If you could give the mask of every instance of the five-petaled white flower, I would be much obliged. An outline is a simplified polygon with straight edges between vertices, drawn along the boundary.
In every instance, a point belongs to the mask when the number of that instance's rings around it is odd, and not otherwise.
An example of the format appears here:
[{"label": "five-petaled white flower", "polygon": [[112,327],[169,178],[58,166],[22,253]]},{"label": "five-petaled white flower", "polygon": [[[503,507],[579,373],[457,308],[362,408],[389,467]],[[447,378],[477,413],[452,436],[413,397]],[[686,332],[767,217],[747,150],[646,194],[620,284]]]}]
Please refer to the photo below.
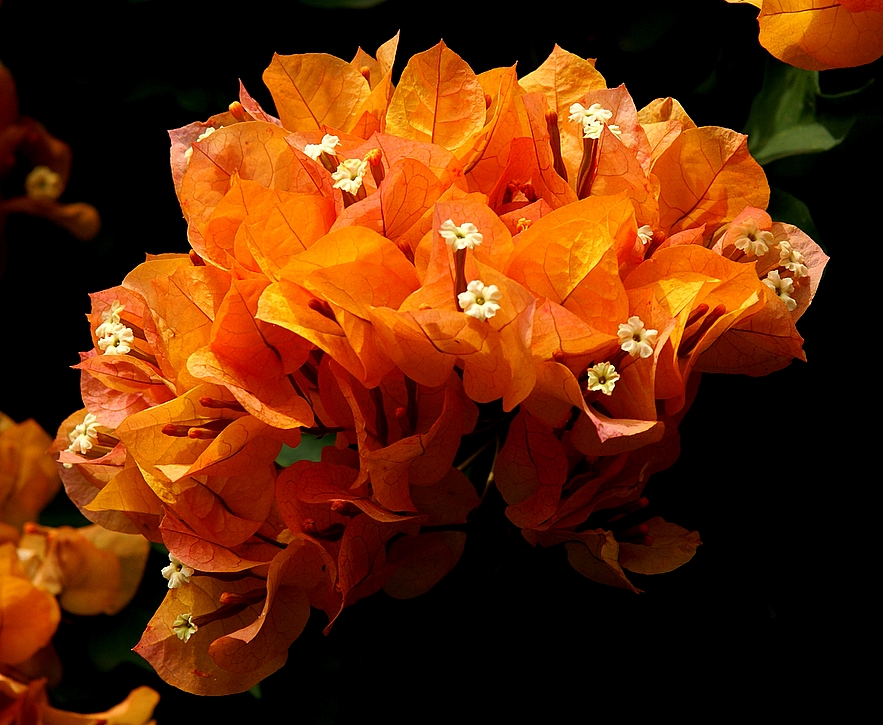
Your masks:
[{"label": "five-petaled white flower", "polygon": [[335,182],[333,187],[354,195],[358,192],[362,185],[362,180],[367,170],[368,164],[366,160],[353,158],[346,160],[339,165],[337,170],[331,174]]},{"label": "five-petaled white flower", "polygon": [[[102,350],[104,355],[120,355],[128,353],[131,349],[134,342],[134,334],[131,329],[120,323],[115,323],[107,327],[104,337],[98,340],[98,346]],[[103,323],[103,327],[109,323]]]},{"label": "five-petaled white flower", "polygon": [[472,250],[483,242],[483,236],[474,224],[467,222],[457,226],[452,219],[448,219],[441,224],[439,232],[443,239],[456,250],[468,249]]},{"label": "five-petaled white flower", "polygon": [[192,613],[182,613],[177,616],[172,626],[172,630],[181,641],[187,642],[190,638],[198,629],[197,625],[193,621],[193,617]]},{"label": "five-petaled white flower", "polygon": [[731,229],[735,236],[733,242],[736,248],[750,254],[757,256],[763,256],[769,251],[769,247],[773,245],[775,239],[770,231],[761,231],[753,219],[748,219],[743,223]]},{"label": "five-petaled white flower", "polygon": [[638,316],[631,316],[627,323],[619,324],[618,335],[622,350],[628,353],[633,357],[647,358],[653,354],[653,347],[657,341],[658,330],[652,329],[645,329],[644,324]]},{"label": "five-petaled white flower", "polygon": [[498,302],[502,296],[496,285],[485,285],[479,280],[473,280],[467,286],[467,291],[458,295],[458,303],[464,313],[477,319],[483,321],[493,317],[500,308]]},{"label": "five-petaled white flower", "polygon": [[587,384],[588,391],[599,391],[608,396],[612,394],[616,382],[620,377],[614,366],[608,362],[601,362],[588,369],[587,373],[588,377]]},{"label": "five-petaled white flower", "polygon": [[781,278],[777,270],[773,270],[761,281],[773,291],[783,302],[789,311],[793,311],[797,305],[797,301],[792,298],[790,294],[794,289],[793,281],[789,277]]},{"label": "five-petaled white flower", "polygon": [[172,554],[170,552],[169,557],[170,564],[162,569],[162,574],[168,581],[168,589],[179,588],[184,584],[189,583],[194,571],[191,567],[185,565]]},{"label": "five-petaled white flower", "polygon": [[778,245],[780,260],[780,265],[792,272],[798,277],[808,276],[808,269],[805,264],[803,255],[797,250],[786,240],[781,240]]},{"label": "five-petaled white flower", "polygon": [[339,137],[329,134],[325,134],[319,144],[309,144],[305,145],[303,152],[309,157],[314,160],[318,160],[321,154],[325,153],[333,156],[336,148],[340,142]]},{"label": "five-petaled white flower", "polygon": [[69,435],[69,440],[72,442],[66,451],[83,455],[92,449],[94,443],[97,442],[97,419],[95,415],[87,412],[82,424],[76,425]]}]

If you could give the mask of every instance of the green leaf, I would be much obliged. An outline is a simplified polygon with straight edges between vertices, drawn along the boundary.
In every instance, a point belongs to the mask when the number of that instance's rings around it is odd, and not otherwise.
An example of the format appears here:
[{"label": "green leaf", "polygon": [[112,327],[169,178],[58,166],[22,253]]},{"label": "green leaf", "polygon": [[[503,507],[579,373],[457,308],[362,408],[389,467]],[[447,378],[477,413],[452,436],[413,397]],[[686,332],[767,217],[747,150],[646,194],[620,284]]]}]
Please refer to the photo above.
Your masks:
[{"label": "green leaf", "polygon": [[317,462],[321,461],[321,452],[322,448],[334,444],[336,436],[334,434],[319,437],[307,435],[303,435],[300,443],[295,449],[283,444],[282,449],[274,462],[281,467],[285,468],[300,460],[307,460]]},{"label": "green leaf", "polygon": [[844,139],[855,122],[855,116],[841,113],[819,111],[818,100],[825,97],[819,88],[819,72],[802,70],[771,59],[767,64],[762,88],[753,102],[745,130],[749,137],[748,144],[752,156],[762,165],[790,156],[828,151]]}]

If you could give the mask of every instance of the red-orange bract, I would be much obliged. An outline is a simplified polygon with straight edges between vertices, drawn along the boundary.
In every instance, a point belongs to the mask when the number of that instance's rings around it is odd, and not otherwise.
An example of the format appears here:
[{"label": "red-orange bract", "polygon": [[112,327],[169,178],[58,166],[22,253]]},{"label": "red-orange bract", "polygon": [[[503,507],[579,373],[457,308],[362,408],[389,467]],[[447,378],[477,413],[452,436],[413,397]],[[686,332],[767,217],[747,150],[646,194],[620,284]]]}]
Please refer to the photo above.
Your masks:
[{"label": "red-orange bract", "polygon": [[[66,490],[91,520],[166,544],[172,557],[169,594],[136,648],[168,682],[193,693],[221,694],[245,690],[281,666],[313,607],[324,610],[332,623],[348,605],[381,589],[401,599],[426,592],[457,563],[492,480],[507,504],[506,514],[535,546],[565,545],[574,568],[596,581],[637,591],[624,572],[667,572],[692,558],[699,535],[657,518],[641,519],[647,477],[675,462],[678,424],[696,393],[699,370],[765,374],[803,356],[795,321],[813,298],[827,257],[805,234],[764,214],[770,190],[742,135],[721,127],[697,127],[676,101],[667,97],[638,110],[624,87],[609,89],[592,63],[558,48],[540,68],[519,80],[511,67],[478,74],[442,43],[410,60],[393,88],[396,37],[372,57],[360,50],[351,64],[327,55],[276,56],[265,75],[279,118],[261,109],[243,88],[227,112],[172,132],[172,172],[193,247],[191,254],[151,257],[115,288],[93,295],[91,322],[95,348],[82,354],[84,409],[64,422],[57,443]],[[320,456],[284,467],[274,462],[283,445],[296,449],[303,437],[336,436]],[[477,460],[492,468],[492,478],[476,480]]]}]

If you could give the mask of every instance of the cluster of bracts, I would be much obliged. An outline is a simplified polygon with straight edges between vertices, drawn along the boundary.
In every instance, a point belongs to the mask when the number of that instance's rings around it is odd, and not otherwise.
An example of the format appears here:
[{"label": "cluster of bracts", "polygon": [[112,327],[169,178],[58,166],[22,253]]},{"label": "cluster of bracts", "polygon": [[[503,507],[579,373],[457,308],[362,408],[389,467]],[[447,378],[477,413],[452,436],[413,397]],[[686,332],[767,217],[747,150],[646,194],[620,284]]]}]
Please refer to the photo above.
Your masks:
[{"label": "cluster of bracts", "polygon": [[[276,56],[265,75],[280,118],[263,111],[243,88],[228,112],[172,132],[172,175],[189,228],[190,254],[151,256],[117,287],[92,295],[93,348],[81,358],[83,409],[62,424],[56,443],[67,492],[93,522],[163,543],[170,551],[168,594],[136,647],[165,680],[192,693],[217,694],[246,690],[282,665],[314,606],[333,622],[345,607],[380,589],[400,599],[426,592],[456,565],[477,508],[494,485],[508,505],[505,513],[533,545],[565,545],[573,567],[596,581],[635,590],[623,571],[666,572],[691,558],[699,536],[657,518],[635,523],[649,475],[671,465],[678,455],[677,425],[695,393],[699,370],[765,374],[804,356],[794,322],[810,304],[827,258],[806,234],[765,214],[770,188],[741,135],[720,127],[697,127],[674,99],[660,99],[638,111],[624,87],[609,89],[592,63],[557,49],[538,70],[518,80],[514,67],[477,74],[443,44],[410,59],[395,88],[390,78],[397,38],[372,57],[360,51],[350,64],[327,55]],[[281,465],[280,450],[297,449],[304,436],[323,439],[321,458]]]}]

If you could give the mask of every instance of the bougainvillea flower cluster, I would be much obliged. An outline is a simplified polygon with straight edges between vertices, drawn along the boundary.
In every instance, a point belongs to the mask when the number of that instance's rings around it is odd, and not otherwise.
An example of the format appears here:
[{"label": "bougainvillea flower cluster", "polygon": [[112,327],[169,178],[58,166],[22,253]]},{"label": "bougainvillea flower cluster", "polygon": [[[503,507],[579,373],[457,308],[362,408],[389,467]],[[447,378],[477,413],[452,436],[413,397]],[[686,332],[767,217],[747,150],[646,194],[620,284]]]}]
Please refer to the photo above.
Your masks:
[{"label": "bougainvillea flower cluster", "polygon": [[[766,374],[804,357],[795,323],[813,299],[827,257],[802,231],[768,216],[769,187],[743,136],[725,128],[697,127],[675,99],[661,98],[638,110],[624,86],[610,89],[592,63],[558,48],[538,70],[519,78],[513,66],[477,74],[443,43],[410,59],[393,86],[396,37],[371,56],[360,50],[351,63],[323,54],[276,56],[264,75],[279,118],[262,109],[244,89],[226,112],[171,132],[172,177],[188,226],[191,253],[151,256],[116,287],[92,295],[93,348],[81,354],[83,408],[64,421],[55,443],[67,492],[93,522],[161,542],[169,549],[165,598],[136,648],[168,682],[193,693],[220,694],[246,690],[281,666],[313,607],[325,611],[331,626],[346,607],[381,589],[397,599],[417,596],[434,586],[459,560],[479,506],[504,499],[506,516],[534,546],[563,546],[574,568],[595,581],[637,591],[625,572],[667,572],[693,557],[699,535],[646,513],[645,485],[652,474],[678,458],[678,424],[696,393],[700,372]],[[306,439],[326,443],[319,457],[297,455]]]}]

